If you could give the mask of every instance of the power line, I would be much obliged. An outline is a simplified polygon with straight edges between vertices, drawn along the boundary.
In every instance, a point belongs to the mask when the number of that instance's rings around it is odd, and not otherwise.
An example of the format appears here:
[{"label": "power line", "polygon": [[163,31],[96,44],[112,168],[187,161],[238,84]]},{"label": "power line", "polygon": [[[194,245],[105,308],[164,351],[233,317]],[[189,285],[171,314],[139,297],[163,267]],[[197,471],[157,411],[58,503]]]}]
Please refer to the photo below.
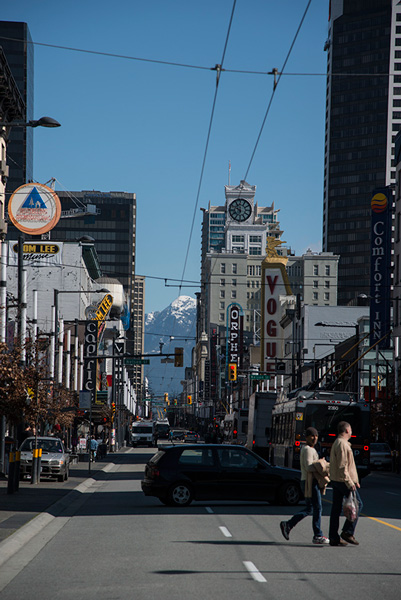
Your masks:
[{"label": "power line", "polygon": [[273,89],[263,121],[250,159],[245,175],[243,179],[246,181],[249,172],[260,140],[273,99],[278,85],[281,79],[283,72],[288,61],[297,38],[307,13],[312,0],[308,0],[308,2],[293,40],[284,62],[283,66],[280,73],[275,69],[273,73],[275,77]]}]

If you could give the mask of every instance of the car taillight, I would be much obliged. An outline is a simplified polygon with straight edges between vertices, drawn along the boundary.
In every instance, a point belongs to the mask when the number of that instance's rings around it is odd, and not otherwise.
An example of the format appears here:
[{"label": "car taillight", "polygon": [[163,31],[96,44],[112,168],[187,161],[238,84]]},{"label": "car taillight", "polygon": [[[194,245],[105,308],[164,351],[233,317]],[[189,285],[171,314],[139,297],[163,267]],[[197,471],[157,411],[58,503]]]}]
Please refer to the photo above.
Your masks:
[{"label": "car taillight", "polygon": [[364,451],[368,452],[369,450],[369,446],[367,445],[366,444],[363,448]]},{"label": "car taillight", "polygon": [[160,476],[160,471],[155,467],[151,466],[149,470],[149,475],[154,478]]}]

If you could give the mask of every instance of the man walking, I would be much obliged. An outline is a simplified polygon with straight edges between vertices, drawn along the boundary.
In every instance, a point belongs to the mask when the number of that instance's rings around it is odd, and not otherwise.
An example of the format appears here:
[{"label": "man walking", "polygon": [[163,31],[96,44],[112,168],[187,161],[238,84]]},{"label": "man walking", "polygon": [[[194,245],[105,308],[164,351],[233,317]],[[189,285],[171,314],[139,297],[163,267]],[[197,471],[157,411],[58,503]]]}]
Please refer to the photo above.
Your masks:
[{"label": "man walking", "polygon": [[318,440],[318,432],[314,427],[310,427],[305,430],[306,444],[302,447],[300,455],[301,477],[301,486],[305,497],[306,505],[305,509],[297,513],[288,521],[282,521],[280,524],[282,534],[286,540],[289,540],[289,534],[292,528],[296,526],[304,518],[312,514],[312,526],[314,534],[312,542],[319,545],[328,544],[329,540],[323,535],[321,528],[321,518],[322,508],[321,493],[317,479],[313,477],[311,484],[312,488],[310,497],[305,493],[306,483],[308,476],[308,472],[312,470],[311,465],[319,460],[319,457],[315,447]]},{"label": "man walking", "polygon": [[359,506],[358,515],[362,509],[362,502],[359,494],[357,488],[360,488],[358,476],[353,454],[349,440],[352,434],[352,430],[351,426],[348,422],[342,421],[338,424],[338,435],[331,449],[330,456],[330,475],[333,492],[329,531],[330,546],[345,546],[349,543],[357,546],[359,543],[354,536],[357,520],[352,522],[346,519],[340,537],[338,533],[340,516],[344,497],[348,497],[352,490],[355,492]]}]

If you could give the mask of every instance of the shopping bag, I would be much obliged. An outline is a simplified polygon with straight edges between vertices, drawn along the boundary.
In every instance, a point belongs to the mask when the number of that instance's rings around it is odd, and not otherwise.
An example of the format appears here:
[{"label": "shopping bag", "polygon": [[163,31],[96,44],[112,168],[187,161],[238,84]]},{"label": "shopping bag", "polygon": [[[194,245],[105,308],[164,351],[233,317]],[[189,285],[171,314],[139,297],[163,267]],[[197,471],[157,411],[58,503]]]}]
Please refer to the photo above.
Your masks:
[{"label": "shopping bag", "polygon": [[348,497],[344,498],[343,503],[343,512],[345,517],[351,522],[355,521],[358,517],[358,512],[359,508],[356,495],[354,491],[351,491]]}]

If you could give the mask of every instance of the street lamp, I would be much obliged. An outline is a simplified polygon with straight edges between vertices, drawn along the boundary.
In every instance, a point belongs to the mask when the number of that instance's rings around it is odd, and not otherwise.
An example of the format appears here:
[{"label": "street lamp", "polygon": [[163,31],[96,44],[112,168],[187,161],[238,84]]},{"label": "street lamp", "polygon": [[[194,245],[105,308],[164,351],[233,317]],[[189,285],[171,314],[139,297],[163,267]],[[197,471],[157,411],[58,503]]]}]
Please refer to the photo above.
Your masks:
[{"label": "street lamp", "polygon": [[35,128],[39,126],[49,128],[54,128],[62,126],[58,121],[50,117],[42,117],[37,120],[31,120],[27,122],[23,120],[21,121],[9,121],[11,122],[0,121],[0,127],[31,127]]}]

